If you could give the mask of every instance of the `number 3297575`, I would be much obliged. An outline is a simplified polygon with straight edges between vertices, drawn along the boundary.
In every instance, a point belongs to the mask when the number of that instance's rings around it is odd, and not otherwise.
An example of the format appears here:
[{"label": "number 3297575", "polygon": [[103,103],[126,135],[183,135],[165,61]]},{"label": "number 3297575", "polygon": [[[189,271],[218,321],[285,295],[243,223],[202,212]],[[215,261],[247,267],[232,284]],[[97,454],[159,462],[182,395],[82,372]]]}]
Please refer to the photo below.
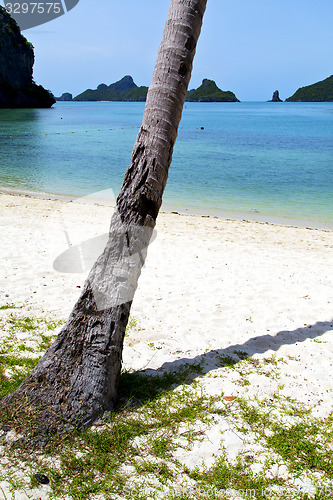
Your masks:
[{"label": "number 3297575", "polygon": [[62,7],[60,2],[43,2],[33,3],[35,2],[27,3],[14,3],[6,2],[6,9],[9,14],[60,14],[62,11]]}]

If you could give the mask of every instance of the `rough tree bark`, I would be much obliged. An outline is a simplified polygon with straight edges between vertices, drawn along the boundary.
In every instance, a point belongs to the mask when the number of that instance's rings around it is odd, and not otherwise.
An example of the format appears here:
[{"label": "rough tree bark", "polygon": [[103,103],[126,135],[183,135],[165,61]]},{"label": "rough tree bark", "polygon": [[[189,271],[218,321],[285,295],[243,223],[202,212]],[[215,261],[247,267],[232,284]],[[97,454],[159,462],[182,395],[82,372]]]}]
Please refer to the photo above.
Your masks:
[{"label": "rough tree bark", "polygon": [[50,347],[30,375],[15,392],[5,397],[0,403],[0,412],[12,411],[26,405],[35,409],[43,423],[43,434],[86,428],[94,422],[103,412],[112,410],[116,402],[124,335],[129,316],[130,308],[149,242],[161,204],[182,111],[191,74],[193,60],[207,0],[171,0],[166,24],[147,98],[142,124],[132,154],[130,165],[125,175],[123,184],[110,225],[109,239],[106,248],[93,267],[85,283],[82,294],[54,344]]}]

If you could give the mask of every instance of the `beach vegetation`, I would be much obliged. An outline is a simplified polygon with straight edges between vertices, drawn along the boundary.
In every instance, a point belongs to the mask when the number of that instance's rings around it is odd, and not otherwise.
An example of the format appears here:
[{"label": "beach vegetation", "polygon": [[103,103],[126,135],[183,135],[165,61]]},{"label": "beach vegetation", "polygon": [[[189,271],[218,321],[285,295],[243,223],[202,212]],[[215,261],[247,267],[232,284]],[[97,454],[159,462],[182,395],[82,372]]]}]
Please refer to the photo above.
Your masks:
[{"label": "beach vegetation", "polygon": [[[121,398],[116,410],[106,415],[94,426],[87,430],[69,435],[54,434],[43,449],[35,448],[33,455],[28,442],[22,438],[29,427],[32,434],[38,427],[38,411],[26,404],[25,413],[15,412],[0,420],[0,480],[9,485],[13,494],[24,491],[27,496],[43,491],[49,499],[93,499],[97,494],[100,498],[143,499],[228,499],[242,491],[259,500],[283,499],[326,500],[331,499],[333,488],[333,466],[331,458],[333,447],[333,413],[321,418],[312,416],[314,408],[282,394],[283,384],[266,397],[255,396],[248,400],[245,392],[228,398],[223,392],[212,394],[206,391],[205,384],[209,377],[203,361],[199,363],[183,363],[177,370],[156,372],[150,370],[122,372],[120,379]],[[8,310],[3,312],[2,329],[7,332],[0,343],[2,395],[12,391],[20,384],[20,379],[38,360],[45,348],[46,336],[51,340],[59,327],[58,321],[29,314],[18,317],[14,329],[12,313]],[[243,351],[234,356],[216,357],[216,368],[222,375],[232,370],[237,378],[241,372],[245,381],[252,375],[264,376],[267,369],[273,367],[279,379],[278,368],[287,365],[289,360],[275,356],[259,359],[249,356]],[[186,456],[207,443],[215,450],[209,453],[216,456],[212,463],[189,466]],[[229,449],[228,440],[224,435],[226,427],[244,444],[235,456]],[[34,357],[29,357],[31,353],[16,348],[22,344],[22,335],[30,335],[33,331]],[[220,437],[216,443],[210,442],[209,431],[218,428]],[[311,490],[297,486],[300,478],[311,485]],[[36,479],[45,476],[50,483],[44,486]],[[135,328],[129,332],[129,336],[135,335]],[[36,331],[30,329],[30,325],[36,325]]]},{"label": "beach vegetation", "polygon": [[2,336],[0,342],[0,398],[14,391],[26,378],[37,363],[40,358],[40,353],[45,351],[53,342],[56,336],[53,331],[64,323],[62,321],[41,317],[29,316],[21,314],[9,312],[12,309],[18,309],[22,307],[11,304],[10,307],[3,307],[2,310],[8,313],[0,318],[0,328],[2,331]]},{"label": "beach vegetation", "polygon": [[0,306],[0,311],[2,310],[13,309],[17,307],[13,304],[9,303],[5,304],[4,304]]}]

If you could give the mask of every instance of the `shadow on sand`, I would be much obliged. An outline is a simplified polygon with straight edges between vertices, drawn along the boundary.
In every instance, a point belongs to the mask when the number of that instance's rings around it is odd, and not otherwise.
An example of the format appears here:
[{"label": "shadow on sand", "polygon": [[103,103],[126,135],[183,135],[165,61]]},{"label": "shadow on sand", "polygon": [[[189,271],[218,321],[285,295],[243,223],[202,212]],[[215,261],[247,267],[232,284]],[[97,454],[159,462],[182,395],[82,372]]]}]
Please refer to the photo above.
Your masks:
[{"label": "shadow on sand", "polygon": [[[307,325],[291,331],[286,330],[280,331],[274,335],[269,334],[253,337],[242,344],[235,344],[223,349],[218,349],[207,352],[191,358],[182,358],[171,362],[167,362],[157,369],[148,369],[136,372],[139,373],[144,373],[151,376],[160,375],[164,372],[175,372],[181,369],[185,365],[201,365],[200,374],[206,374],[215,369],[224,366],[220,361],[224,358],[234,358],[236,363],[239,359],[236,353],[242,352],[242,358],[248,358],[256,354],[262,354],[268,351],[278,351],[281,346],[294,344],[297,345],[308,339],[316,339],[328,331],[333,331],[333,319],[330,321],[324,321],[318,322],[312,325]],[[187,381],[192,381],[198,376],[198,372],[194,370],[188,374]],[[302,355],[301,345],[298,354]]]}]

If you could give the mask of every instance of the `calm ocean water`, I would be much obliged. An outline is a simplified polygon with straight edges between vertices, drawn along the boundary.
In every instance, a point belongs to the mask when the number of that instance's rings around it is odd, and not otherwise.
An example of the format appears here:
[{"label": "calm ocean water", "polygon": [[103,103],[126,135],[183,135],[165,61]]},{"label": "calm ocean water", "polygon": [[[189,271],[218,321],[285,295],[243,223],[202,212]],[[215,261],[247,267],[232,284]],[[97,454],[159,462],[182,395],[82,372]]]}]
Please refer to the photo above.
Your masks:
[{"label": "calm ocean water", "polygon": [[[194,213],[252,217],[261,220],[285,219],[287,223],[294,219],[319,226],[325,224],[333,228],[333,103],[186,103],[164,198],[163,209]],[[120,189],[123,176],[130,160],[131,152],[140,125],[144,107],[143,103],[101,103],[57,103],[53,108],[45,110],[0,110],[0,187],[20,191],[82,196],[101,190],[112,188],[116,196]]]}]

